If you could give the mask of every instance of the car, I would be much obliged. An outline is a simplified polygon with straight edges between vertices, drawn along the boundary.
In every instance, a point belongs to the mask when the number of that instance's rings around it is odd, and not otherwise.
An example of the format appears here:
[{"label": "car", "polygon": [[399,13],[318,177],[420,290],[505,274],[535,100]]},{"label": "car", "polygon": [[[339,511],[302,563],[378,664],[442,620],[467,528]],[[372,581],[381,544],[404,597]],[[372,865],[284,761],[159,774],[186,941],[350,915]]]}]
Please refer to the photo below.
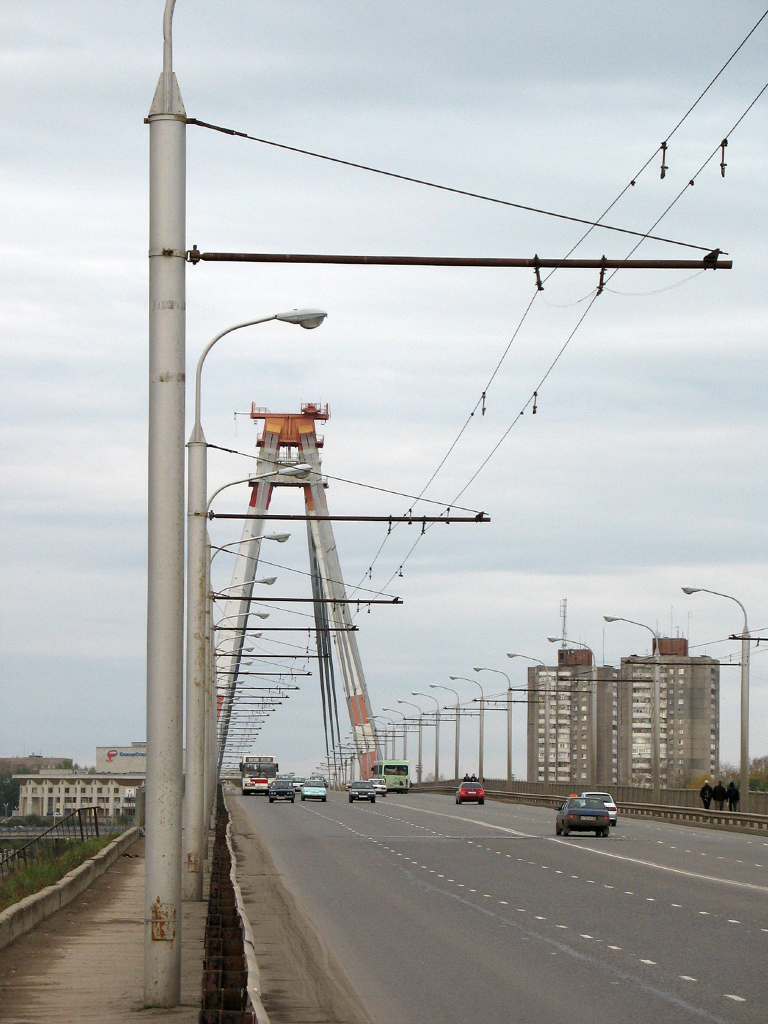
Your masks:
[{"label": "car", "polygon": [[380,777],[374,777],[370,780],[377,794],[386,797],[387,793],[387,785],[385,780]]},{"label": "car", "polygon": [[556,818],[556,835],[568,836],[571,831],[594,831],[597,836],[607,837],[610,829],[610,819],[608,810],[601,799],[590,797],[569,797],[558,810]]},{"label": "car", "polygon": [[606,792],[583,792],[578,795],[583,798],[592,798],[601,800],[609,811],[610,825],[614,827],[617,825],[617,820],[618,814],[616,805],[610,794]]},{"label": "car", "polygon": [[327,802],[327,790],[323,779],[316,779],[310,778],[305,780],[300,790],[301,802],[310,799],[318,799],[323,802]]},{"label": "car", "polygon": [[303,778],[294,776],[291,779],[295,792],[300,792],[305,780]]},{"label": "car", "polygon": [[295,800],[295,791],[291,779],[275,779],[270,784],[268,790],[268,797],[270,804],[276,800],[288,800],[293,803]]},{"label": "car", "polygon": [[370,781],[354,781],[349,784],[348,791],[349,802],[352,803],[357,800],[368,800],[372,803],[375,803],[376,797],[376,791]]},{"label": "car", "polygon": [[322,783],[327,790],[329,787],[329,782],[327,778],[323,776],[318,774],[319,775],[312,775],[308,778],[313,781],[318,781]]},{"label": "car", "polygon": [[475,802],[479,804],[484,804],[485,793],[482,785],[476,782],[463,781],[460,785],[456,792],[456,804],[461,804],[465,802]]}]

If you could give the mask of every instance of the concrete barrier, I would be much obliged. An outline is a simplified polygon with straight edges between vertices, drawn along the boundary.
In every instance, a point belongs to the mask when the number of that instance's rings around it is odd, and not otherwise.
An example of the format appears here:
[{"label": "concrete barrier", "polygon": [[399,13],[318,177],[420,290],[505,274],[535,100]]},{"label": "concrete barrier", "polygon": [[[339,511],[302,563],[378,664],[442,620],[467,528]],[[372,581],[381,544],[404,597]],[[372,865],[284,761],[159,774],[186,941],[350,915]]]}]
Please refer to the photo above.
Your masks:
[{"label": "concrete barrier", "polygon": [[139,828],[133,827],[124,832],[103,849],[54,884],[26,897],[0,913],[0,948],[5,947],[68,904],[90,886],[93,881],[102,875],[121,854],[135,843],[139,836]]}]

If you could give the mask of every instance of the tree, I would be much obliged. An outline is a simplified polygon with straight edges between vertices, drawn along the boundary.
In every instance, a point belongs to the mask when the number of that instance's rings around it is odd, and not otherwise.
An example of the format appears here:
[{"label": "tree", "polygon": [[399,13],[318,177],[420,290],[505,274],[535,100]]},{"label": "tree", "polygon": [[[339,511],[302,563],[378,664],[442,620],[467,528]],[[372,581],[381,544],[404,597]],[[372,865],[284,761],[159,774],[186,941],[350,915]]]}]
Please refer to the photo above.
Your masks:
[{"label": "tree", "polygon": [[19,781],[13,778],[13,769],[0,773],[0,814],[4,815],[6,803],[8,806],[8,813],[17,808],[19,803],[19,797],[20,785]]}]

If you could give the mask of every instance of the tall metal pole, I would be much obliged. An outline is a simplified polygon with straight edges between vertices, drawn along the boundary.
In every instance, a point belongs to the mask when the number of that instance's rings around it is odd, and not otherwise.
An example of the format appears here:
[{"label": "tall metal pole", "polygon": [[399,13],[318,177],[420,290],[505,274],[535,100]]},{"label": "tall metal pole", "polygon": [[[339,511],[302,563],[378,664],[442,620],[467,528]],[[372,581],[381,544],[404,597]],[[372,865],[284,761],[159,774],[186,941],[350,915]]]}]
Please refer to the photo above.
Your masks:
[{"label": "tall metal pole", "polygon": [[438,703],[436,711],[435,730],[436,728],[435,739],[435,782],[439,783],[439,753],[440,731],[440,708]]},{"label": "tall metal pole", "polygon": [[484,783],[484,712],[485,708],[484,693],[480,700],[479,733],[479,758],[478,777],[480,782]]},{"label": "tall metal pole", "polygon": [[732,601],[739,605],[744,617],[744,624],[741,642],[741,725],[740,748],[740,809],[742,813],[748,813],[750,804],[749,789],[749,696],[750,640],[749,634],[747,613],[745,607],[740,600],[730,595],[704,588],[682,587],[683,591],[688,594],[701,592],[723,597]]},{"label": "tall metal pole", "polygon": [[458,783],[459,778],[460,764],[460,704],[457,699],[456,709],[455,738],[455,779]]},{"label": "tall metal pole", "polygon": [[422,740],[423,736],[422,727],[422,713],[420,710],[418,725],[418,753],[417,776],[418,783],[422,784]]},{"label": "tall metal pole", "polygon": [[148,1007],[173,1007],[179,1004],[181,967],[182,747],[183,686],[185,310],[185,241],[186,115],[172,66],[172,17],[175,0],[166,0],[163,22],[163,69],[148,117],[150,140],[149,239],[149,368],[148,497],[146,845],[143,1003]]},{"label": "tall metal pole", "polygon": [[507,783],[511,786],[512,776],[512,690],[510,685],[507,691]]}]

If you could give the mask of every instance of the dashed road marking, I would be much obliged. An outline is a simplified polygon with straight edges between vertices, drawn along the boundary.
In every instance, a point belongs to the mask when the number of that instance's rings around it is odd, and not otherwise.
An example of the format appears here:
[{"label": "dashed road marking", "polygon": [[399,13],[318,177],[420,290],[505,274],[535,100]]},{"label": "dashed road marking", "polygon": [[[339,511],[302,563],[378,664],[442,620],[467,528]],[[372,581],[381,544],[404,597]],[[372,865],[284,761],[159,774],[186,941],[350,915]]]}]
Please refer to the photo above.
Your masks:
[{"label": "dashed road marking", "polygon": [[746,1002],[745,998],[734,994],[724,993],[724,997],[737,1002]]}]

